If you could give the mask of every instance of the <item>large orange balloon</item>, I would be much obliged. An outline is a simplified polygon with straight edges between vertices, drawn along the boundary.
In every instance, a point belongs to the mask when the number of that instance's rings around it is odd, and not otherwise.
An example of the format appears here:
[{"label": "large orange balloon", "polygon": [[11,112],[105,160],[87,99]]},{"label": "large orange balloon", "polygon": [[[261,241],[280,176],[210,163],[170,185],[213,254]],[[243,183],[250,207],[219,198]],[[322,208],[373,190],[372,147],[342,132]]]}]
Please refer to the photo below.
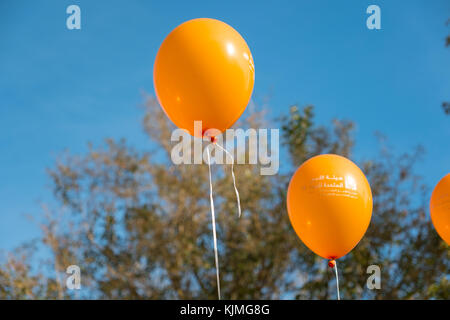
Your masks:
[{"label": "large orange balloon", "polygon": [[442,239],[450,246],[450,172],[440,180],[433,191],[430,202],[430,208],[431,218],[436,230]]},{"label": "large orange balloon", "polygon": [[[222,132],[231,126],[241,115],[249,102],[254,84],[254,65],[251,53],[245,41],[235,29],[221,21],[205,18],[201,18],[188,21],[180,25],[171,32],[163,42],[157,54],[154,67],[154,85],[157,97],[165,112],[175,125],[188,131],[195,136],[202,136],[207,129],[216,129]],[[194,121],[202,121],[202,132],[194,132]]]},{"label": "large orange balloon", "polygon": [[326,259],[336,259],[343,256],[353,249],[364,235],[370,223],[372,211],[372,195],[369,183],[361,170],[351,161],[341,156],[330,154],[325,154],[311,158],[300,166],[292,178],[288,189],[287,202],[289,217],[292,225],[297,234],[307,247],[320,256]]}]

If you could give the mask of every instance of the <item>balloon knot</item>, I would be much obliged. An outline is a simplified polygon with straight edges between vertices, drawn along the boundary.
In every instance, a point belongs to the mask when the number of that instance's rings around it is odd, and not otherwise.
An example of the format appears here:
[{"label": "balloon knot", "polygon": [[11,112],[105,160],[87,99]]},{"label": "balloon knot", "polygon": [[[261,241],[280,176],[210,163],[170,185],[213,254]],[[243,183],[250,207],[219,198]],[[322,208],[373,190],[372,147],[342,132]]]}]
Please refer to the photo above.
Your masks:
[{"label": "balloon knot", "polygon": [[210,142],[214,144],[215,143],[217,142],[217,138],[215,136],[211,136],[208,134],[204,134],[207,133],[207,130],[204,130],[202,134],[202,139],[206,138],[210,140]]},{"label": "balloon knot", "polygon": [[330,268],[334,268],[336,264],[335,260],[330,260],[328,263],[328,265]]}]

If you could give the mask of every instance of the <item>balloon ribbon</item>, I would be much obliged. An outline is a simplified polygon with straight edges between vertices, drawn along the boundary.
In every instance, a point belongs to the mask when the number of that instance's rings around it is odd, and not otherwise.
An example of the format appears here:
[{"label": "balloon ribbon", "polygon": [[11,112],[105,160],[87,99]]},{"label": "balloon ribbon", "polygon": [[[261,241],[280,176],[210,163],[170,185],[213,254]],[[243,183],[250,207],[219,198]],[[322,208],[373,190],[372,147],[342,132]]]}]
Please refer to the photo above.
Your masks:
[{"label": "balloon ribbon", "polygon": [[214,144],[217,146],[221,149],[230,157],[232,161],[231,166],[231,170],[233,182],[234,187],[237,200],[238,210],[238,214],[239,218],[241,217],[241,213],[240,198],[238,190],[236,185],[236,181],[234,171],[234,158],[230,152],[228,151],[222,146],[216,143]]},{"label": "balloon ribbon", "polygon": [[[209,147],[211,144],[207,146],[207,152],[209,175],[209,181],[211,213],[212,220],[213,238],[214,249],[216,272],[217,287],[218,295],[218,299],[221,300],[220,280],[219,265],[218,257],[217,240],[214,205],[212,184],[211,163],[211,159]],[[234,159],[232,155],[224,148],[218,144],[215,144],[219,147],[232,159],[232,175],[234,187],[237,199],[238,209],[238,214],[240,218],[241,212],[240,199],[238,190],[236,186],[236,181],[234,171]]]},{"label": "balloon ribbon", "polygon": [[339,283],[339,279],[338,275],[337,264],[336,260],[332,260],[328,262],[329,267],[336,269],[335,270],[336,281],[337,295],[337,299],[340,300]]},{"label": "balloon ribbon", "polygon": [[206,149],[207,149],[208,164],[209,173],[210,195],[211,214],[212,220],[213,237],[214,249],[215,258],[216,274],[217,285],[218,295],[218,299],[221,300],[220,282],[219,267],[218,255],[217,244],[217,238],[216,231],[215,216],[212,185],[211,166],[211,164],[209,146],[209,144]]}]

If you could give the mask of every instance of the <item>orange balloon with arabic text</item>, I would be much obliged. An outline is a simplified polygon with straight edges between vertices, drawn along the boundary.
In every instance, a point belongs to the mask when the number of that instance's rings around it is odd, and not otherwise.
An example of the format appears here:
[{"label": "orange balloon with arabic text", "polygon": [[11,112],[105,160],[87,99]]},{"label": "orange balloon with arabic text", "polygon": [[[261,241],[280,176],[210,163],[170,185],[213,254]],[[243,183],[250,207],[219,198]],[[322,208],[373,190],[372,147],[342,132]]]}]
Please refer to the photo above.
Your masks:
[{"label": "orange balloon with arabic text", "polygon": [[316,254],[326,259],[338,259],[352,250],[362,238],[370,223],[372,212],[372,195],[370,186],[363,172],[351,161],[344,157],[332,154],[323,154],[312,158],[303,163],[295,173],[290,182],[288,190],[287,203],[290,221],[295,231],[304,244]]}]

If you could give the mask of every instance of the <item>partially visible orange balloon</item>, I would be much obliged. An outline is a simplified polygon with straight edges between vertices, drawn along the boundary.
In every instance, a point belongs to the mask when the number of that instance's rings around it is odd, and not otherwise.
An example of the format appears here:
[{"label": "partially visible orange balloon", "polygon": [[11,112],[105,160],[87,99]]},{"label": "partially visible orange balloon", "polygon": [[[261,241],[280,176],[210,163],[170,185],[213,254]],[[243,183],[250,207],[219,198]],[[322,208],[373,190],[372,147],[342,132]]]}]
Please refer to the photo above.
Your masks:
[{"label": "partially visible orange balloon", "polygon": [[298,168],[291,180],[288,189],[287,202],[289,217],[294,230],[307,247],[320,256],[326,259],[336,259],[342,257],[353,249],[364,235],[370,223],[372,212],[372,195],[370,186],[363,172],[351,161],[341,156],[330,154],[324,154],[309,159]]},{"label": "partially visible orange balloon", "polygon": [[[248,104],[253,90],[255,73],[252,55],[245,41],[235,29],[225,23],[218,20],[206,18],[189,20],[175,28],[164,40],[156,56],[154,67],[154,85],[157,97],[165,112],[175,125],[188,131],[193,135],[201,137],[207,129],[216,129],[222,132],[231,126],[240,116]],[[202,121],[202,132],[194,132],[194,121]]]},{"label": "partially visible orange balloon", "polygon": [[450,172],[440,180],[433,191],[430,201],[430,208],[431,218],[434,226],[437,232],[444,241],[450,246]]}]

